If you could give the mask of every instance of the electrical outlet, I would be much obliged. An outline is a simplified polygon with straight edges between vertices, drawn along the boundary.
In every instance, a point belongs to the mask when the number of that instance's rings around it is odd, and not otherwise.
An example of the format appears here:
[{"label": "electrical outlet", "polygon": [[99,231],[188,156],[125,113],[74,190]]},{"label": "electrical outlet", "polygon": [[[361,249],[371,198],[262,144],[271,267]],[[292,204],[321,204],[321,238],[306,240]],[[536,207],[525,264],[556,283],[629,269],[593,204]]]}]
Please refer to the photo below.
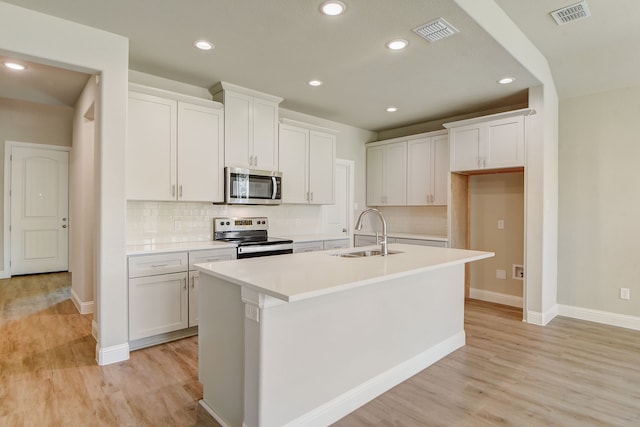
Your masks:
[{"label": "electrical outlet", "polygon": [[624,300],[630,300],[630,289],[628,288],[620,288],[620,298]]},{"label": "electrical outlet", "polygon": [[176,232],[181,230],[181,220],[174,220],[174,231],[176,231]]},{"label": "electrical outlet", "polygon": [[497,223],[498,230],[499,229],[504,229],[504,219],[499,219]]},{"label": "electrical outlet", "polygon": [[523,280],[524,278],[524,269],[523,265],[519,265],[513,264],[512,267],[512,278],[516,280]]},{"label": "electrical outlet", "polygon": [[506,270],[501,269],[497,269],[496,272],[496,279],[506,280]]}]

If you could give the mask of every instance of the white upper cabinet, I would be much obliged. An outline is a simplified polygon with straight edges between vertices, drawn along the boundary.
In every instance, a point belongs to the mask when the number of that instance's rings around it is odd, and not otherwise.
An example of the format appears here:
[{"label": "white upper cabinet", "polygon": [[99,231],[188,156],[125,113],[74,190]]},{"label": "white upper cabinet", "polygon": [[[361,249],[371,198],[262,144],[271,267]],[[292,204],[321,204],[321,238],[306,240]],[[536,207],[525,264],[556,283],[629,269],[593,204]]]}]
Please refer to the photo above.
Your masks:
[{"label": "white upper cabinet", "polygon": [[202,106],[178,102],[178,188],[177,192],[178,200],[185,201],[222,201],[224,197],[223,189],[224,173],[223,114],[222,110],[216,110]]},{"label": "white upper cabinet", "polygon": [[335,190],[335,175],[336,139],[334,131],[285,119],[282,119],[279,131],[279,167],[282,174],[282,202],[294,204],[334,204]]},{"label": "white upper cabinet", "polygon": [[449,168],[449,161],[448,134],[442,134],[435,136],[408,140],[408,156],[407,163],[408,167],[407,180],[407,206],[447,205],[447,188]]},{"label": "white upper cabinet", "polygon": [[446,205],[448,193],[449,156],[448,135],[445,131],[437,131],[371,143],[367,145],[367,205],[372,206],[417,206]]},{"label": "white upper cabinet", "polygon": [[394,206],[399,206],[406,205],[407,201],[407,142],[404,141],[385,144],[381,144],[375,143],[367,147],[367,205],[372,206],[381,206],[385,205]]},{"label": "white upper cabinet", "polygon": [[271,171],[278,170],[278,106],[282,98],[272,96],[224,82],[220,82],[211,89],[214,99],[224,104],[225,112],[224,132],[225,150],[224,166],[228,166]]},{"label": "white upper cabinet", "polygon": [[531,114],[532,110],[527,109],[445,124],[450,130],[450,163],[451,171],[470,171],[488,169],[500,169],[516,167],[523,167],[525,163],[525,116]]},{"label": "white upper cabinet", "polygon": [[[127,198],[133,200],[173,200],[218,202],[223,200],[223,112],[221,103],[195,98],[131,84],[133,89],[129,93],[128,118],[128,131],[126,147],[126,190]],[[163,96],[157,96],[149,93],[159,93]],[[189,103],[178,99],[189,99]]]}]

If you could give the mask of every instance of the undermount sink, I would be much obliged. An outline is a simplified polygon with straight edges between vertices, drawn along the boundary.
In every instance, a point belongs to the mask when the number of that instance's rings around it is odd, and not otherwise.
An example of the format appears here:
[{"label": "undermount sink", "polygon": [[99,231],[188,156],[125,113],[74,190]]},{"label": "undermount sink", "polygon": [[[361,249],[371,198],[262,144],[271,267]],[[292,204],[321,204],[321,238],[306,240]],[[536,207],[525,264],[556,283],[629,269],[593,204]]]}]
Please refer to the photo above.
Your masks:
[{"label": "undermount sink", "polygon": [[[357,258],[375,256],[381,256],[382,252],[381,250],[360,250],[362,251],[350,252],[333,254],[331,255],[335,256],[350,258]],[[403,252],[397,251],[392,251],[388,251],[388,255],[397,254]]]}]

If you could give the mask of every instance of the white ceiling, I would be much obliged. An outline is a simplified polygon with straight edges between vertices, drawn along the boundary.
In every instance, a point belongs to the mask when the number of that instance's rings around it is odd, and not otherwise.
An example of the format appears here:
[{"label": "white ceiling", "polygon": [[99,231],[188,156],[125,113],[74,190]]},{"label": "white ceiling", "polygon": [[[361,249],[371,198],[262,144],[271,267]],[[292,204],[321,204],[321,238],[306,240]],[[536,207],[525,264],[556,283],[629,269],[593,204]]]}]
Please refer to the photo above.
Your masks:
[{"label": "white ceiling", "polygon": [[[526,102],[526,88],[538,84],[535,78],[504,50],[451,0],[344,0],[348,11],[340,17],[325,17],[318,12],[321,0],[192,0],[185,2],[162,0],[6,0],[14,4],[125,36],[130,39],[130,68],[143,72],[207,88],[222,80],[282,97],[282,107],[375,131]],[[608,0],[587,0],[593,17],[559,27],[547,13],[573,2],[562,0],[495,0],[548,59],[560,97],[568,97],[640,83],[640,25],[640,3],[636,0],[616,0],[614,9]],[[411,29],[442,16],[461,32],[431,45],[412,33]],[[56,80],[60,74],[50,69],[45,78],[39,73],[21,89],[33,100],[36,92],[42,91],[46,102],[64,99],[50,90],[65,86]],[[19,97],[18,90],[12,79],[15,74],[0,72],[0,97]],[[409,47],[402,52],[391,52],[384,47],[385,42],[397,36],[409,40]],[[193,40],[207,38],[215,44],[215,50],[203,53],[192,46]],[[72,79],[77,82],[69,91],[71,99],[77,98],[78,81],[86,82],[86,75],[76,73]],[[516,82],[508,86],[497,85],[495,81],[506,75],[516,77]],[[323,80],[323,87],[311,88],[305,82],[314,78]],[[395,114],[384,110],[391,104],[399,108]]]}]

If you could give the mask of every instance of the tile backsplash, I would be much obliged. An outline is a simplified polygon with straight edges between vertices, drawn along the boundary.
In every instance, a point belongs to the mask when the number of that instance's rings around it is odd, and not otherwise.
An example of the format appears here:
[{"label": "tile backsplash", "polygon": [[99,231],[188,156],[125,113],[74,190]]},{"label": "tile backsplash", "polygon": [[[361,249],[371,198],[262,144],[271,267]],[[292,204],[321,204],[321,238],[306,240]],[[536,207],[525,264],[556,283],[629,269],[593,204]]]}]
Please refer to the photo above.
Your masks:
[{"label": "tile backsplash", "polygon": [[269,236],[310,234],[319,234],[323,232],[323,212],[321,206],[288,205],[272,206],[256,206],[214,205],[210,203],[184,202],[127,201],[127,244],[142,244],[199,241],[212,240],[212,219],[218,217],[241,217],[264,216],[269,217]]}]

